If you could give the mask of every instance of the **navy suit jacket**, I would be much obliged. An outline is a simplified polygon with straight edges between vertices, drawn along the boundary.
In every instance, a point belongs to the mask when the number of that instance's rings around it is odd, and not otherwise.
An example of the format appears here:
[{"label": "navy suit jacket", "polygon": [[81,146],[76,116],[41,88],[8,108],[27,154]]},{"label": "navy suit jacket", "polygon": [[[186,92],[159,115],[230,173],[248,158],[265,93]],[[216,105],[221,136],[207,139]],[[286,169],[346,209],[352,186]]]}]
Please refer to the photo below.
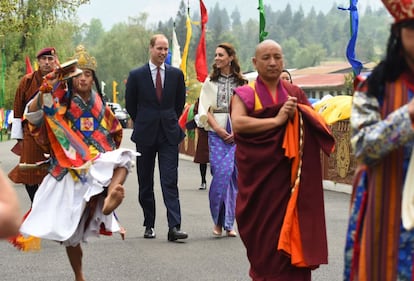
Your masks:
[{"label": "navy suit jacket", "polygon": [[126,108],[131,117],[134,122],[134,128],[131,140],[137,144],[142,145],[152,145],[156,143],[158,130],[163,130],[170,144],[178,144],[184,139],[185,135],[178,123],[178,119],[182,112],[184,107],[186,96],[186,90],[183,72],[179,69],[165,64],[165,76],[161,104],[157,98],[154,83],[151,74],[149,63],[130,71],[126,86],[125,101],[126,99]]}]

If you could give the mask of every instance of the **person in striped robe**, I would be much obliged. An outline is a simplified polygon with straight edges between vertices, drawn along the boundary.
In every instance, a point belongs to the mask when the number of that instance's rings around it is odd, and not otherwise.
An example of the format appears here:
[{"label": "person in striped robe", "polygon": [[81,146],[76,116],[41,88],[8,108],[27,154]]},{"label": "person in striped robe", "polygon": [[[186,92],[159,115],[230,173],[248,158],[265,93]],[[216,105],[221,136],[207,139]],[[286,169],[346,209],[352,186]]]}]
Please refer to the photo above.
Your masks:
[{"label": "person in striped robe", "polygon": [[413,202],[413,198],[406,198],[404,194],[414,188],[414,185],[405,185],[409,175],[414,171],[408,171],[414,140],[414,97],[414,4],[412,0],[405,1],[383,0],[384,4],[396,21],[392,24],[385,58],[378,64],[367,78],[358,77],[354,94],[350,121],[351,127],[351,141],[353,152],[359,163],[354,180],[350,209],[350,214],[346,238],[344,270],[343,280],[375,281],[413,280],[414,234],[410,221],[404,222],[403,217],[410,205],[404,206],[403,201]]}]

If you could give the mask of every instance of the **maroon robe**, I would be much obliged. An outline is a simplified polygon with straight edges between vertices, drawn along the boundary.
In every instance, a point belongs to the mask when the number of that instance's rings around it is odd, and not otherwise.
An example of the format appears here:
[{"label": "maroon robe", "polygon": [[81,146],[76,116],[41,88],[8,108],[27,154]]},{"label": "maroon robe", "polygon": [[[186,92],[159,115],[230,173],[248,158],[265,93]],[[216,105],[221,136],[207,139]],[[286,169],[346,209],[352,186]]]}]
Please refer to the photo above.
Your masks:
[{"label": "maroon robe", "polygon": [[[11,180],[15,183],[20,183],[29,185],[40,184],[45,176],[48,172],[48,166],[44,165],[35,167],[23,168],[19,166],[20,163],[33,164],[47,160],[46,159],[43,153],[50,153],[50,151],[38,145],[33,137],[30,133],[29,126],[27,120],[23,120],[22,123],[23,133],[23,137],[19,164],[10,171],[8,175]],[[38,91],[43,79],[42,75],[40,71],[36,71],[30,74],[27,74],[22,78],[16,91],[14,102],[14,118],[23,118],[24,112],[26,105]]]},{"label": "maroon robe", "polygon": [[[300,268],[292,266],[288,256],[277,250],[278,241],[287,206],[291,193],[291,162],[285,155],[282,145],[286,126],[282,126],[259,134],[235,134],[236,150],[236,160],[238,168],[238,181],[239,191],[236,204],[236,219],[240,236],[247,250],[247,255],[251,265],[250,276],[255,280],[293,281],[300,280],[311,280],[311,268]],[[306,261],[313,268],[327,263],[327,247],[320,153],[321,147],[325,153],[329,153],[333,150],[334,139],[324,125],[307,110],[303,111],[298,107],[302,114],[304,122],[304,145],[301,180],[298,198],[298,210],[303,250]],[[263,106],[261,110],[254,111],[254,91],[247,85],[234,90],[247,105],[249,116],[259,118],[274,117],[280,109],[288,94],[297,97],[299,103],[309,105],[305,95],[301,89],[293,85],[283,82],[279,86],[279,95],[278,100],[282,103],[274,104],[264,85],[259,78],[256,89]]]}]

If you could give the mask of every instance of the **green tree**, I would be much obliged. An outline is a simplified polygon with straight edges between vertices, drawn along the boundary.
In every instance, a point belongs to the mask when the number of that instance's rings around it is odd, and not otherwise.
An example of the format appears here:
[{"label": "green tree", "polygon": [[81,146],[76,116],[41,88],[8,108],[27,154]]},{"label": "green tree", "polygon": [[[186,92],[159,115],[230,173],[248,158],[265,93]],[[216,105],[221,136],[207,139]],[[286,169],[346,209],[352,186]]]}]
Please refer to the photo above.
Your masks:
[{"label": "green tree", "polygon": [[300,44],[297,39],[293,37],[289,37],[289,38],[282,42],[281,43],[283,50],[285,66],[287,68],[292,68],[297,67],[294,60],[296,53],[299,49],[300,48]]},{"label": "green tree", "polygon": [[[11,108],[9,101],[13,99],[18,79],[25,73],[24,64],[24,56],[33,57],[38,50],[46,45],[58,46],[64,40],[67,48],[71,47],[72,32],[75,25],[70,23],[72,16],[76,13],[76,9],[81,5],[89,2],[89,0],[68,0],[64,1],[54,0],[0,0],[0,43],[6,56],[6,73],[2,73],[2,77],[7,77],[5,91],[1,96],[5,97],[7,107]],[[63,47],[63,52],[58,49],[60,54],[66,55],[66,47]],[[66,29],[62,30],[59,28],[64,25]],[[52,34],[49,28],[53,28]]]},{"label": "green tree", "polygon": [[244,72],[254,71],[254,68],[251,59],[254,56],[255,48],[259,40],[258,34],[259,28],[259,22],[256,20],[250,19],[245,23],[244,28],[245,31],[240,38],[241,45],[238,51],[239,56],[239,60],[241,67]]},{"label": "green tree", "polygon": [[[279,21],[281,16],[282,16],[282,12],[278,11],[272,11],[272,10],[269,6],[265,5],[264,7],[266,15],[266,30],[268,34],[267,38],[270,39],[277,40],[275,41],[281,42],[286,39],[286,38],[292,36],[287,32],[289,32],[284,25],[280,25]],[[256,31],[257,35],[258,31]]]},{"label": "green tree", "polygon": [[241,18],[240,13],[237,7],[236,7],[234,11],[231,13],[232,27],[233,30],[239,28],[239,27],[243,25],[242,24],[240,18]]},{"label": "green tree", "polygon": [[101,42],[91,53],[95,56],[98,64],[98,68],[97,72],[100,79],[106,83],[106,87],[105,94],[108,96],[109,100],[113,100],[112,93],[112,82],[115,81],[118,83],[118,94],[117,99],[120,104],[124,106],[125,83],[129,73],[129,71],[148,62],[149,58],[149,41],[154,31],[145,29],[146,21],[146,15],[141,14],[141,18],[136,18],[135,23],[124,24],[124,23],[115,24],[110,31],[106,33]]},{"label": "green tree", "polygon": [[290,4],[288,4],[285,9],[280,15],[277,21],[277,23],[281,28],[290,32],[292,31],[290,28],[291,23],[292,25],[292,10]]},{"label": "green tree", "polygon": [[175,24],[177,37],[178,42],[180,46],[184,46],[186,42],[186,33],[187,35],[186,23],[188,10],[186,4],[185,6],[184,0],[181,0],[180,3],[179,9],[176,16],[175,20]]},{"label": "green tree", "polygon": [[[6,77],[5,106],[7,108],[13,108],[13,102],[15,93],[20,79],[26,72],[24,60],[23,56],[27,55],[31,60],[34,67],[35,55],[36,51],[45,46],[54,46],[57,50],[59,59],[62,63],[71,57],[74,52],[74,46],[72,41],[73,35],[77,29],[71,22],[64,21],[60,21],[52,27],[42,28],[42,32],[37,37],[37,42],[30,43],[35,47],[26,48],[34,51],[30,52],[20,51],[21,59],[15,61],[7,60],[7,66],[5,75]],[[8,52],[19,53],[18,48],[19,35],[13,36],[9,34],[7,37],[8,41],[7,42],[6,54],[8,58],[12,58],[14,55]]]},{"label": "green tree", "polygon": [[83,37],[80,41],[76,43],[80,44],[81,43],[89,47],[93,47],[97,45],[102,39],[105,33],[102,23],[100,19],[91,19],[89,24],[87,25],[82,25],[84,33]]},{"label": "green tree", "polygon": [[[77,7],[81,5],[89,2],[89,0],[69,0],[65,1],[53,0],[38,0],[16,1],[18,0],[9,1],[1,0],[0,3],[0,34],[5,35],[16,33],[20,34],[19,43],[20,50],[25,50],[30,46],[28,42],[32,36],[37,36],[43,27],[54,26],[58,21],[70,19],[76,12]],[[11,60],[14,61],[21,59],[20,58],[17,52]]]},{"label": "green tree", "polygon": [[296,69],[297,68],[302,68],[306,67],[319,65],[320,63],[326,55],[326,50],[319,44],[312,44],[306,48],[299,48],[299,49],[295,54],[293,58],[293,63]]}]

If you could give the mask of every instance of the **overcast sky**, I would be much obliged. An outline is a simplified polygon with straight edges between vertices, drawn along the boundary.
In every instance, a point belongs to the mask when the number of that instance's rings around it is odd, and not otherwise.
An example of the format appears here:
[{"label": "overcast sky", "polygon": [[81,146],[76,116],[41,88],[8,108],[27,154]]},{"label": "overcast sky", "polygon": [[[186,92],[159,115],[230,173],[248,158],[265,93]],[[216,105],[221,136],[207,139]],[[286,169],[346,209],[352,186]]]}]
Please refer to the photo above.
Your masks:
[{"label": "overcast sky", "polygon": [[[78,10],[78,16],[81,23],[89,23],[92,18],[99,18],[106,30],[109,30],[113,24],[121,22],[127,22],[128,17],[135,17],[144,12],[148,14],[148,22],[149,24],[170,19],[175,17],[179,8],[180,0],[160,0],[156,1],[152,0],[90,0],[91,4],[82,5]],[[270,5],[273,10],[284,9],[289,1],[293,11],[296,11],[301,5],[306,13],[312,6],[318,11],[326,12],[331,9],[334,3],[340,6],[349,6],[349,0],[263,0],[264,5]],[[219,1],[219,6],[221,9],[225,8],[230,15],[234,10],[237,4],[242,18],[242,22],[253,17],[258,17],[258,10],[257,12],[258,1],[250,0],[245,1],[237,0],[232,0],[228,1]],[[375,9],[382,6],[381,0],[359,0],[358,7],[362,10],[368,5]],[[199,0],[185,0],[185,4],[189,3],[190,11],[190,16],[195,11],[199,12]],[[208,11],[216,5],[217,0],[203,0]]]}]

